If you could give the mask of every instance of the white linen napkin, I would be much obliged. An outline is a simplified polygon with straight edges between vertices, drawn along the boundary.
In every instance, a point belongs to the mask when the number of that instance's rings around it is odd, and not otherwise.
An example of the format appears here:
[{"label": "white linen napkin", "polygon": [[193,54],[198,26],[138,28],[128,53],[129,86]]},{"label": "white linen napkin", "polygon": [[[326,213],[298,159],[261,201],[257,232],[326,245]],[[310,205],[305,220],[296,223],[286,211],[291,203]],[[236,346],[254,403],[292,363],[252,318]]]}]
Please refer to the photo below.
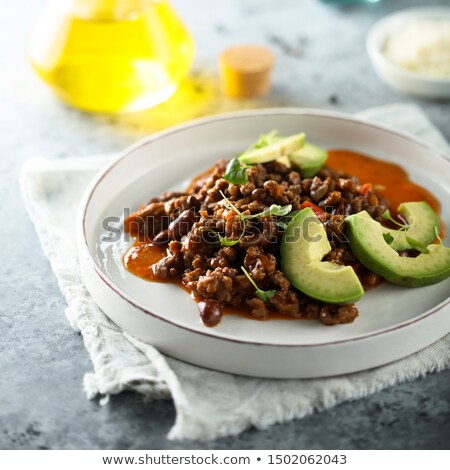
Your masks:
[{"label": "white linen napkin", "polygon": [[[343,402],[360,398],[401,382],[414,379],[450,367],[450,335],[414,355],[391,364],[368,371],[330,378],[302,380],[273,380],[242,377],[208,370],[165,357],[155,349],[125,334],[99,310],[84,287],[79,270],[74,238],[75,215],[82,193],[96,172],[110,160],[111,156],[88,157],[59,160],[38,158],[27,161],[22,168],[21,179],[22,194],[31,217],[34,223],[44,251],[58,280],[59,286],[68,303],[66,315],[72,327],[81,332],[95,371],[85,374],[84,387],[89,399],[102,394],[104,404],[109,395],[132,389],[152,398],[172,397],[176,408],[176,421],[169,434],[169,439],[212,439],[241,432],[251,426],[263,429],[273,424],[305,416]],[[414,134],[448,153],[449,148],[444,139],[419,108],[411,105],[391,105],[362,112],[359,116],[390,125]]]}]

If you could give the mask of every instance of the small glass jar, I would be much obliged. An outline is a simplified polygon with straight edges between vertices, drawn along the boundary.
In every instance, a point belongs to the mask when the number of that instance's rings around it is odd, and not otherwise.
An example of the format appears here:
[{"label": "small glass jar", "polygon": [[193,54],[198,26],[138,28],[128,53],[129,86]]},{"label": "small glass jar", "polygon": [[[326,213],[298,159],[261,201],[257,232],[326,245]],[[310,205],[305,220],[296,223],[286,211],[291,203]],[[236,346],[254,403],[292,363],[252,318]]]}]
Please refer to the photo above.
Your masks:
[{"label": "small glass jar", "polygon": [[130,112],[152,107],[171,96],[188,73],[193,60],[194,48],[191,37],[174,12],[167,0],[53,0],[48,6],[34,28],[29,41],[29,58],[35,70],[63,101],[72,106],[91,112]]}]

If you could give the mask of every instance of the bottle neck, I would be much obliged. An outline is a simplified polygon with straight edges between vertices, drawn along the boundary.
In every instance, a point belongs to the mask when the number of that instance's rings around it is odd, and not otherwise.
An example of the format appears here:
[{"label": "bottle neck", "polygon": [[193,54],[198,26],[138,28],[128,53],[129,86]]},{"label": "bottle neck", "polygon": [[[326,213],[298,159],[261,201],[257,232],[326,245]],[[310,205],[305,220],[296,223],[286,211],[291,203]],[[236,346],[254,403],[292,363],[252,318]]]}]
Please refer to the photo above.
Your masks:
[{"label": "bottle neck", "polygon": [[73,5],[73,13],[77,16],[84,19],[91,19],[107,21],[128,19],[141,11],[145,8],[157,3],[160,3],[166,0],[74,0]]}]

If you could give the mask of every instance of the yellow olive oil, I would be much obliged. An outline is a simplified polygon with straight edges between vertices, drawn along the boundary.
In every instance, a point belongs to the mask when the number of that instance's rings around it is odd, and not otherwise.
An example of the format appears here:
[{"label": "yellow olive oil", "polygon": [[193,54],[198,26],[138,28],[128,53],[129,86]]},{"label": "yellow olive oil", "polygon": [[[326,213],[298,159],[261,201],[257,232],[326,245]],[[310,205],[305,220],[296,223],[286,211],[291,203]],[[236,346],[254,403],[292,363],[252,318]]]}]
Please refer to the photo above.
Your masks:
[{"label": "yellow olive oil", "polygon": [[29,54],[32,65],[40,76],[63,101],[75,107],[94,112],[127,112],[149,108],[163,101],[173,94],[188,72],[193,60],[193,43],[188,33],[166,0],[130,0],[124,9],[125,0],[73,0],[70,9],[49,11],[37,26],[30,40]]}]

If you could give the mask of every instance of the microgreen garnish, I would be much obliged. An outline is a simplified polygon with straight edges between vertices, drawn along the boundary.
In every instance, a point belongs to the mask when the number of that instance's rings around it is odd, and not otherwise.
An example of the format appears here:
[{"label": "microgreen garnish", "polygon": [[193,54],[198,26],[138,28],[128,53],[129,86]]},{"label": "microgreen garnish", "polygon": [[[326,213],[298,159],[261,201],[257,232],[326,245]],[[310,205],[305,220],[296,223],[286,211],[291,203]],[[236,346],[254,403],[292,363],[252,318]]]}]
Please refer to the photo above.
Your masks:
[{"label": "microgreen garnish", "polygon": [[440,246],[443,246],[443,241],[439,234],[439,230],[437,226],[435,226],[435,233],[436,239],[437,239]]},{"label": "microgreen garnish", "polygon": [[257,149],[265,147],[272,144],[278,140],[280,138],[277,130],[273,130],[267,134],[263,134],[259,136],[258,140],[249,148],[251,149]]},{"label": "microgreen garnish", "polygon": [[272,204],[269,208],[259,213],[251,215],[243,215],[242,217],[246,219],[250,219],[262,217],[273,216],[279,216],[281,217],[286,215],[290,213],[292,209],[292,205],[290,204],[283,206]]},{"label": "microgreen garnish", "polygon": [[402,228],[399,230],[407,230],[409,226],[405,224],[403,224],[397,221],[392,217],[389,209],[386,209],[384,213],[382,215],[383,219],[387,220],[400,227]]},{"label": "microgreen garnish", "polygon": [[289,223],[292,219],[294,217],[301,211],[298,210],[293,211],[289,212],[285,218],[276,222],[276,225],[282,229],[282,230],[286,230]]},{"label": "microgreen garnish", "polygon": [[275,295],[276,291],[277,290],[268,290],[266,291],[259,288],[246,269],[242,266],[241,265],[241,269],[247,278],[250,282],[255,288],[256,292],[256,295],[260,300],[265,301],[269,299]]},{"label": "microgreen garnish", "polygon": [[276,225],[282,229],[282,230],[286,230],[288,225],[288,222],[282,221],[283,220],[276,222]]},{"label": "microgreen garnish", "polygon": [[238,159],[232,159],[229,163],[226,169],[226,173],[223,176],[224,179],[233,184],[240,185],[244,184],[248,182],[248,175],[246,170],[252,166],[248,165],[242,165]]},{"label": "microgreen garnish", "polygon": [[418,241],[408,236],[406,236],[406,240],[408,243],[412,248],[425,254],[429,254],[429,250],[425,245]]},{"label": "microgreen garnish", "polygon": [[234,210],[241,218],[242,216],[242,215],[240,211],[237,208],[225,195],[220,189],[219,191],[223,198],[225,202],[225,206],[230,210]]},{"label": "microgreen garnish", "polygon": [[393,236],[389,233],[383,233],[383,237],[387,244],[390,245],[394,240]]},{"label": "microgreen garnish", "polygon": [[237,239],[236,240],[230,239],[223,237],[219,234],[218,235],[221,245],[228,247],[230,247],[236,245],[241,240],[242,236],[242,235]]},{"label": "microgreen garnish", "polygon": [[238,239],[231,239],[221,236],[219,233],[212,229],[208,227],[203,227],[203,230],[210,232],[216,235],[218,238],[222,246],[225,246],[230,247],[236,245],[242,238],[244,234],[244,232],[243,231]]},{"label": "microgreen garnish", "polygon": [[249,220],[256,218],[271,216],[278,216],[282,217],[290,213],[292,209],[292,205],[290,204],[283,206],[273,204],[267,209],[259,213],[246,215],[241,213],[237,208],[224,194],[220,189],[219,191],[225,202],[225,206],[230,210],[234,210],[239,217],[244,221]]}]

